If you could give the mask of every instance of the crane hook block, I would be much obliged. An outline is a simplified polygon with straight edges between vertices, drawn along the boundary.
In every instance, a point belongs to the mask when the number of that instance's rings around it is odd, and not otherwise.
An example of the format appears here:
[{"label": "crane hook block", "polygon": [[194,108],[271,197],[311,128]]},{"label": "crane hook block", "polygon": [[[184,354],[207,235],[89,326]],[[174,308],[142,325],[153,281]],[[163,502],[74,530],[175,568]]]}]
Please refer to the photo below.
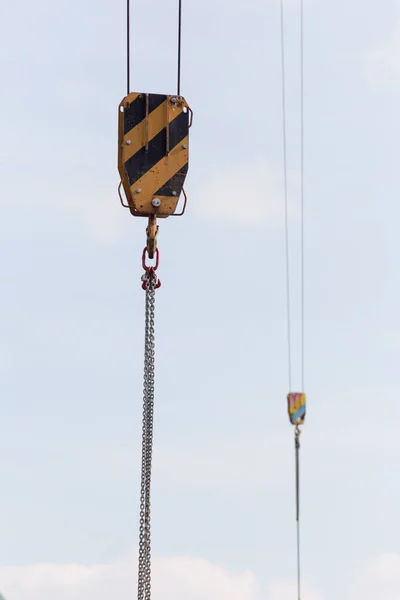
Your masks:
[{"label": "crane hook block", "polygon": [[121,101],[119,108],[118,168],[127,201],[127,205],[132,215],[147,217],[153,216],[165,218],[175,213],[181,193],[186,197],[183,186],[188,169],[189,128],[192,120],[192,112],[183,96],[172,96],[157,94],[131,93]]},{"label": "crane hook block", "polygon": [[288,409],[290,421],[292,424],[297,426],[304,424],[306,412],[306,397],[304,393],[289,393],[287,397],[288,403]]}]

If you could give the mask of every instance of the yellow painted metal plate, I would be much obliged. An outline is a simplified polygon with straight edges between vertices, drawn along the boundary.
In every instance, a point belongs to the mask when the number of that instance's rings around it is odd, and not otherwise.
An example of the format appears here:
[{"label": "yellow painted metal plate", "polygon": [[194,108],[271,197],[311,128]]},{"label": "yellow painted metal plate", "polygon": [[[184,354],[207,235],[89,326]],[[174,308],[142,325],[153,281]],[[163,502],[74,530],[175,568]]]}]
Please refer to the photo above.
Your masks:
[{"label": "yellow painted metal plate", "polygon": [[188,170],[189,148],[189,121],[190,109],[183,97],[154,94],[131,93],[120,102],[119,113],[118,168],[130,211],[136,216],[150,216],[167,217],[175,212]]}]

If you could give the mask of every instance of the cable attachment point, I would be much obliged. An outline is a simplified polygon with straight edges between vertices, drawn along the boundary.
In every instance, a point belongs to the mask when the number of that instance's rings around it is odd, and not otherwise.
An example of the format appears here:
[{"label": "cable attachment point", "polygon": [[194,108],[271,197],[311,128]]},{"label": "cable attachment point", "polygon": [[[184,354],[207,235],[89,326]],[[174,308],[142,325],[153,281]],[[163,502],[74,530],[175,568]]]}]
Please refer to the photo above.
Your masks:
[{"label": "cable attachment point", "polygon": [[296,430],[301,431],[297,429],[299,425],[303,425],[305,421],[306,411],[306,397],[304,393],[292,392],[287,395],[288,407],[289,418],[291,423],[296,426]]},{"label": "cable attachment point", "polygon": [[155,265],[150,266],[146,264],[146,254],[148,254],[148,249],[146,246],[143,251],[142,258],[142,265],[145,272],[141,277],[142,285],[143,290],[153,289],[153,290],[157,289],[161,287],[161,282],[158,278],[156,272],[158,268],[159,264],[159,251],[157,247],[155,250]]},{"label": "cable attachment point", "polygon": [[295,428],[295,434],[294,432],[295,438],[295,444],[296,448],[300,448],[300,436],[302,433],[302,432],[299,428],[297,424]]},{"label": "cable attachment point", "polygon": [[155,215],[151,215],[148,221],[148,225],[146,229],[147,239],[147,251],[149,259],[153,259],[155,253],[157,249],[157,234],[159,228],[157,224]]}]

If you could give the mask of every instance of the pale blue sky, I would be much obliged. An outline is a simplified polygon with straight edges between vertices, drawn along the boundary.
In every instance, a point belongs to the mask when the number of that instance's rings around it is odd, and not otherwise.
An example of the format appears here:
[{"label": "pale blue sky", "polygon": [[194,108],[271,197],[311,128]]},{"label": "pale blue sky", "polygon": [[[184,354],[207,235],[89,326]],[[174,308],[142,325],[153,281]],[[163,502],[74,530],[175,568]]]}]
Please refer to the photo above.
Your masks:
[{"label": "pale blue sky", "polygon": [[[118,105],[125,93],[125,3],[79,0],[66,3],[22,1],[0,5],[0,174],[2,282],[0,301],[0,533],[0,589],[9,600],[46,599],[45,588],[29,592],[10,583],[7,568],[46,563],[106,564],[126,558],[136,548],[137,538],[144,297],[139,283],[146,222],[133,219],[118,203],[116,157]],[[159,236],[162,288],[157,295],[157,369],[153,511],[153,551],[156,558],[199,557],[232,573],[251,570],[262,589],[295,577],[295,549],[293,435],[286,413],[287,380],[279,30],[279,2],[184,1],[183,92],[195,113],[191,142],[191,164],[186,186],[189,202],[186,216],[161,223]],[[395,2],[309,0],[305,5],[306,373],[308,413],[302,441],[302,526],[303,572],[313,589],[307,600],[368,599],[365,590],[348,591],[358,569],[387,553],[400,555],[398,534],[399,388],[399,196],[400,4]],[[175,1],[132,2],[132,86],[136,91],[175,92]],[[295,387],[299,387],[298,318],[299,95],[298,64],[299,2],[291,0],[286,9],[289,179],[290,187]],[[243,600],[287,598],[270,590],[259,595],[237,595]],[[379,588],[381,600],[400,597],[400,580],[393,589]]]}]

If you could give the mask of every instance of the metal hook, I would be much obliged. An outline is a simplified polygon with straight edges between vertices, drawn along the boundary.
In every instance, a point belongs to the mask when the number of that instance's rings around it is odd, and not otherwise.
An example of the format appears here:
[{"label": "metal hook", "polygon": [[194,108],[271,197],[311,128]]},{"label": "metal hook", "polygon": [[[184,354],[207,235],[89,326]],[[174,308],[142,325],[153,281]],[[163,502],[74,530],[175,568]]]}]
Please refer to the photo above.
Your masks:
[{"label": "metal hook", "polygon": [[157,249],[157,238],[158,228],[155,215],[151,215],[148,221],[148,225],[146,229],[147,239],[147,252],[150,259],[153,259],[155,253]]}]

